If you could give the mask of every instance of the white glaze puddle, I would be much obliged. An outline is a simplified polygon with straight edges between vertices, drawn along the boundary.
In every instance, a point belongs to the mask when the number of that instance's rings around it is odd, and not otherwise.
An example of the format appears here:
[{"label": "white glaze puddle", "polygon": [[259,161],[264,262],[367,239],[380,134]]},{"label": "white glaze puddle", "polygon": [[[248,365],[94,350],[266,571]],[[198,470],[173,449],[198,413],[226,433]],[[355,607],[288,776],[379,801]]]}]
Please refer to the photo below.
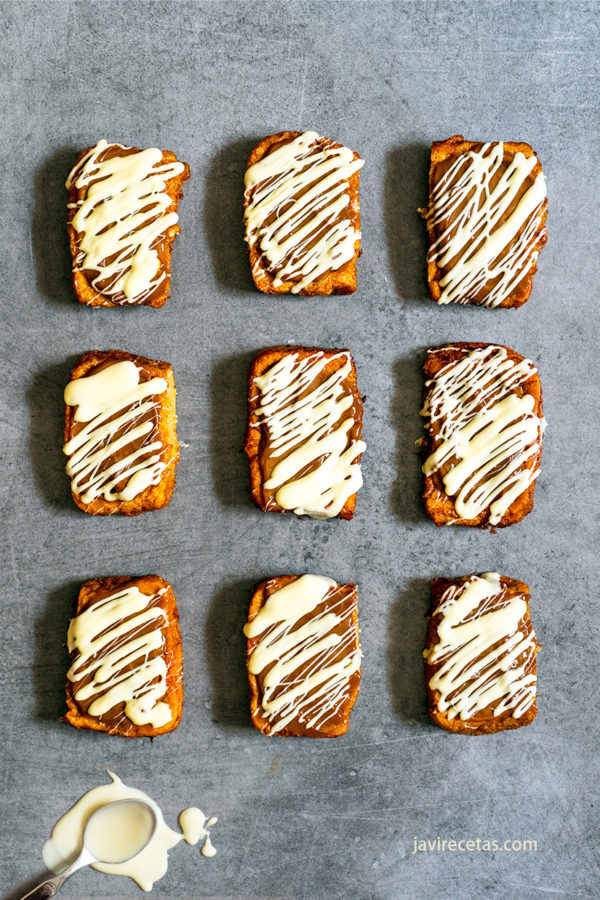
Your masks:
[{"label": "white glaze puddle", "polygon": [[[146,847],[129,861],[121,863],[95,863],[92,867],[106,874],[119,875],[131,878],[145,891],[150,891],[155,883],[166,874],[168,866],[168,851],[183,840],[190,844],[195,844],[203,838],[202,852],[204,856],[214,856],[216,851],[211,843],[208,828],[216,822],[216,818],[207,819],[199,809],[192,807],[183,811],[180,816],[181,832],[173,830],[165,823],[161,810],[152,798],[140,790],[127,786],[113,773],[109,772],[112,782],[92,789],[81,797],[58,821],[43,849],[43,862],[53,873],[59,873],[76,858],[81,849],[84,829],[91,814],[106,804],[121,800],[141,800],[151,807],[156,817],[156,832]],[[114,822],[111,815],[110,827],[118,831],[123,825]],[[141,830],[136,836],[134,848],[142,843]],[[138,821],[137,828],[143,830],[144,823]],[[103,838],[97,837],[100,844]]]}]

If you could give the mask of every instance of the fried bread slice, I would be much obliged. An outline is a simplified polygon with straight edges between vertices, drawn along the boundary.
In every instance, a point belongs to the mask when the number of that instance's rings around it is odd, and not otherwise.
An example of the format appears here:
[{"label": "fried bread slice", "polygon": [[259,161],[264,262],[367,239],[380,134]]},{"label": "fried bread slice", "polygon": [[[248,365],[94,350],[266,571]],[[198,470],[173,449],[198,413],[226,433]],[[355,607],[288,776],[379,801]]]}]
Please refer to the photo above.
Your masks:
[{"label": "fried bread slice", "polygon": [[424,211],[429,237],[428,280],[431,297],[440,304],[470,303],[491,307],[519,307],[530,297],[539,254],[547,239],[546,221],[548,208],[545,180],[539,160],[530,145],[520,142],[473,142],[456,135],[432,144],[429,183],[430,191],[428,208]]},{"label": "fried bread slice", "polygon": [[244,219],[252,273],[256,287],[262,292],[272,294],[294,293],[307,296],[353,293],[356,289],[356,262],[360,252],[359,168],[364,164],[359,154],[315,132],[284,131],[267,137],[256,146],[249,157],[245,180]]},{"label": "fried bread slice", "polygon": [[72,659],[66,683],[67,714],[64,719],[76,728],[102,731],[126,737],[152,737],[174,730],[180,722],[183,706],[183,664],[177,605],[171,585],[156,574],[140,577],[122,576],[89,580],[81,586],[68,634],[68,646]]},{"label": "fried bread slice", "polygon": [[422,414],[425,418],[425,437],[422,442],[424,481],[424,499],[427,512],[438,526],[452,524],[483,528],[507,527],[521,521],[533,508],[535,482],[539,471],[545,422],[543,415],[541,383],[535,365],[510,348],[495,344],[458,342],[454,344],[429,349],[424,368],[426,378]]},{"label": "fried bread slice", "polygon": [[340,585],[331,579],[312,575],[286,575],[273,578],[258,585],[252,597],[247,624],[244,629],[247,639],[247,663],[252,721],[256,728],[266,735],[318,737],[336,737],[348,731],[350,713],[358,693],[361,679],[357,587],[351,583]]},{"label": "fried bread slice", "polygon": [[433,581],[429,624],[425,650],[427,691],[430,715],[435,723],[445,730],[457,733],[480,735],[518,728],[530,724],[537,714],[536,695],[536,657],[541,647],[537,642],[530,618],[529,587],[524,583],[493,572],[451,579],[439,577]]},{"label": "fried bread slice", "polygon": [[175,385],[172,367],[169,363],[150,359],[119,350],[87,352],[78,362],[65,389],[65,452],[73,499],[80,509],[94,515],[133,515],[167,506],[171,499],[175,483],[175,468],[179,460],[179,446],[176,433]]},{"label": "fried bread slice", "polygon": [[180,230],[177,212],[183,185],[191,173],[188,164],[180,161],[173,152],[154,148],[143,150],[101,140],[98,144],[83,151],[70,173],[66,185],[69,191],[68,214],[68,231],[73,264],[73,283],[78,300],[86,305],[110,307],[131,305],[162,306],[169,297],[173,243]]},{"label": "fried bread slice", "polygon": [[356,494],[362,484],[360,462],[365,445],[362,439],[363,405],[357,384],[355,364],[349,351],[285,345],[265,349],[255,356],[249,372],[248,403],[248,420],[244,449],[249,459],[252,499],[263,511],[290,512],[315,518],[353,518],[356,501]]}]

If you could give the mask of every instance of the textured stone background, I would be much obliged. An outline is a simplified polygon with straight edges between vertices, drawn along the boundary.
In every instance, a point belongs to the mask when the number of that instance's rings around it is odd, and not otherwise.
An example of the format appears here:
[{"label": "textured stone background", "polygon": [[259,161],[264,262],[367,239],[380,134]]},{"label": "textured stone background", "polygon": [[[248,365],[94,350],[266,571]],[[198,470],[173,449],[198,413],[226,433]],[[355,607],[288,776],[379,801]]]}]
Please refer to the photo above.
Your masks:
[{"label": "textured stone background", "polygon": [[[251,896],[406,898],[597,896],[597,713],[596,709],[598,485],[597,274],[598,5],[593,3],[292,3],[3,3],[0,57],[2,384],[3,613],[1,635],[0,890],[39,872],[41,846],[55,820],[110,767],[161,803],[170,822],[190,802],[220,817],[212,835],[220,854],[211,861],[182,845],[172,852],[169,872],[155,892],[166,897]],[[425,345],[456,339],[505,342],[538,363],[549,425],[534,512],[523,524],[498,534],[435,529],[423,513],[414,443],[420,432],[421,367]],[[354,522],[316,522],[259,513],[250,503],[243,455],[246,369],[255,350],[286,341],[352,348],[366,400],[364,482]],[[519,311],[439,308],[426,299],[424,228],[415,209],[426,202],[429,143],[459,132],[475,139],[526,139],[538,151],[548,180],[550,237],[529,304]],[[367,162],[360,176],[364,243],[356,295],[334,299],[273,299],[254,291],[242,239],[240,207],[245,159],[264,134],[296,127],[316,129],[357,149]],[[186,678],[186,714],[178,731],[151,743],[76,731],[61,722],[70,600],[90,576],[158,572],[173,583],[181,612]],[[333,742],[266,739],[249,725],[241,630],[252,585],[273,574],[308,571],[359,582],[364,679],[348,735]],[[185,447],[170,508],[132,520],[86,518],[71,502],[61,451],[62,391],[71,367],[82,351],[115,347],[173,361],[178,391],[179,433]],[[103,136],[129,144],[170,148],[191,164],[174,258],[172,298],[162,311],[83,309],[74,300],[66,238],[64,180],[79,151]],[[539,717],[531,728],[490,738],[451,737],[428,724],[421,657],[430,578],[492,569],[530,582],[535,630],[544,646],[539,662]],[[414,839],[537,840],[537,853],[412,853]],[[65,897],[137,895],[134,883],[86,871],[64,887]]]}]

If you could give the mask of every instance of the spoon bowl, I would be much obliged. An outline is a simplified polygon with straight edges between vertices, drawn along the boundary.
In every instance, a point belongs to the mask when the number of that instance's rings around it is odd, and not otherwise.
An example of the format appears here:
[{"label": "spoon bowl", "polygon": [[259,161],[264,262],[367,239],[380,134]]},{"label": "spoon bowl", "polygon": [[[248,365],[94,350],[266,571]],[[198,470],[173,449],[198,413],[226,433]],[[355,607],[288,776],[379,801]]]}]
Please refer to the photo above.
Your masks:
[{"label": "spoon bowl", "polygon": [[148,803],[135,799],[123,799],[100,807],[88,818],[83,835],[83,846],[91,855],[96,863],[119,864],[130,860],[146,847],[156,831],[157,821],[154,810]]}]

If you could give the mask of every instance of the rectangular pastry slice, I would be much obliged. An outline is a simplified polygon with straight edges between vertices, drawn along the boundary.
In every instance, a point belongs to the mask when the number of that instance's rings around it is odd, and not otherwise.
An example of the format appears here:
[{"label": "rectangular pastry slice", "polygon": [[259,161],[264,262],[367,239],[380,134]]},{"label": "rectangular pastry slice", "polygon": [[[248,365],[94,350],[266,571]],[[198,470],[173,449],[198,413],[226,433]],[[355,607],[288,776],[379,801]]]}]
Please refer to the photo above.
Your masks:
[{"label": "rectangular pastry slice", "polygon": [[526,584],[494,573],[451,579],[439,578],[432,581],[432,600],[426,646],[426,680],[430,715],[436,724],[448,731],[476,735],[493,733],[530,724],[537,714],[536,697],[536,654],[541,648],[536,639],[530,618],[529,589]]},{"label": "rectangular pastry slice", "polygon": [[250,460],[251,490],[254,502],[264,511],[287,512],[322,519],[336,517],[352,519],[357,492],[362,485],[360,458],[366,446],[362,440],[362,400],[357,386],[355,365],[349,350],[327,350],[305,347],[279,346],[263,350],[254,358],[249,375],[249,400],[248,423],[244,449]]},{"label": "rectangular pastry slice", "polygon": [[138,578],[122,576],[87,581],[82,585],[68,632],[68,648],[73,661],[67,675],[66,694],[68,711],[64,719],[77,728],[102,731],[127,737],[153,736],[175,730],[181,718],[183,705],[183,664],[177,605],[171,585],[155,574]]},{"label": "rectangular pastry slice", "polygon": [[179,161],[174,153],[154,148],[142,150],[100,140],[98,144],[85,150],[78,159],[66,182],[69,191],[68,228],[73,264],[73,283],[79,301],[88,305],[109,307],[131,305],[163,306],[169,295],[172,250],[175,238],[180,231],[177,212],[183,184],[190,175],[189,165]]},{"label": "rectangular pastry slice", "polygon": [[430,246],[428,257],[428,279],[431,296],[440,304],[471,303],[489,307],[517,307],[526,302],[530,295],[539,252],[547,239],[545,224],[547,213],[546,184],[540,163],[531,147],[526,143],[498,142],[486,143],[469,141],[459,135],[432,144],[429,203],[426,214]]},{"label": "rectangular pastry slice", "polygon": [[66,469],[70,478],[73,500],[83,511],[96,515],[120,514],[133,515],[167,506],[171,499],[175,483],[175,468],[179,460],[179,446],[176,433],[175,385],[171,364],[116,350],[87,352],[78,362],[65,389],[65,439],[64,452],[68,458]]},{"label": "rectangular pastry slice", "polygon": [[534,364],[506,346],[481,343],[458,343],[430,349],[424,367],[426,378],[422,414],[426,419],[426,436],[422,441],[425,481],[424,498],[427,511],[436,525],[456,524],[474,527],[505,527],[521,521],[533,508],[535,482],[539,472],[545,421],[543,417],[541,384]]},{"label": "rectangular pastry slice", "polygon": [[255,147],[249,159],[245,178],[244,219],[253,278],[257,289],[268,294],[289,293],[308,295],[348,294],[356,291],[356,261],[360,252],[359,171],[364,162],[357,153],[315,132],[286,131],[267,137]]},{"label": "rectangular pastry slice", "polygon": [[244,629],[247,640],[247,663],[253,725],[266,735],[321,737],[335,737],[348,731],[350,713],[357,696],[361,677],[357,586],[351,583],[341,585],[328,578],[312,575],[276,577],[257,586],[251,601],[248,622]]}]

